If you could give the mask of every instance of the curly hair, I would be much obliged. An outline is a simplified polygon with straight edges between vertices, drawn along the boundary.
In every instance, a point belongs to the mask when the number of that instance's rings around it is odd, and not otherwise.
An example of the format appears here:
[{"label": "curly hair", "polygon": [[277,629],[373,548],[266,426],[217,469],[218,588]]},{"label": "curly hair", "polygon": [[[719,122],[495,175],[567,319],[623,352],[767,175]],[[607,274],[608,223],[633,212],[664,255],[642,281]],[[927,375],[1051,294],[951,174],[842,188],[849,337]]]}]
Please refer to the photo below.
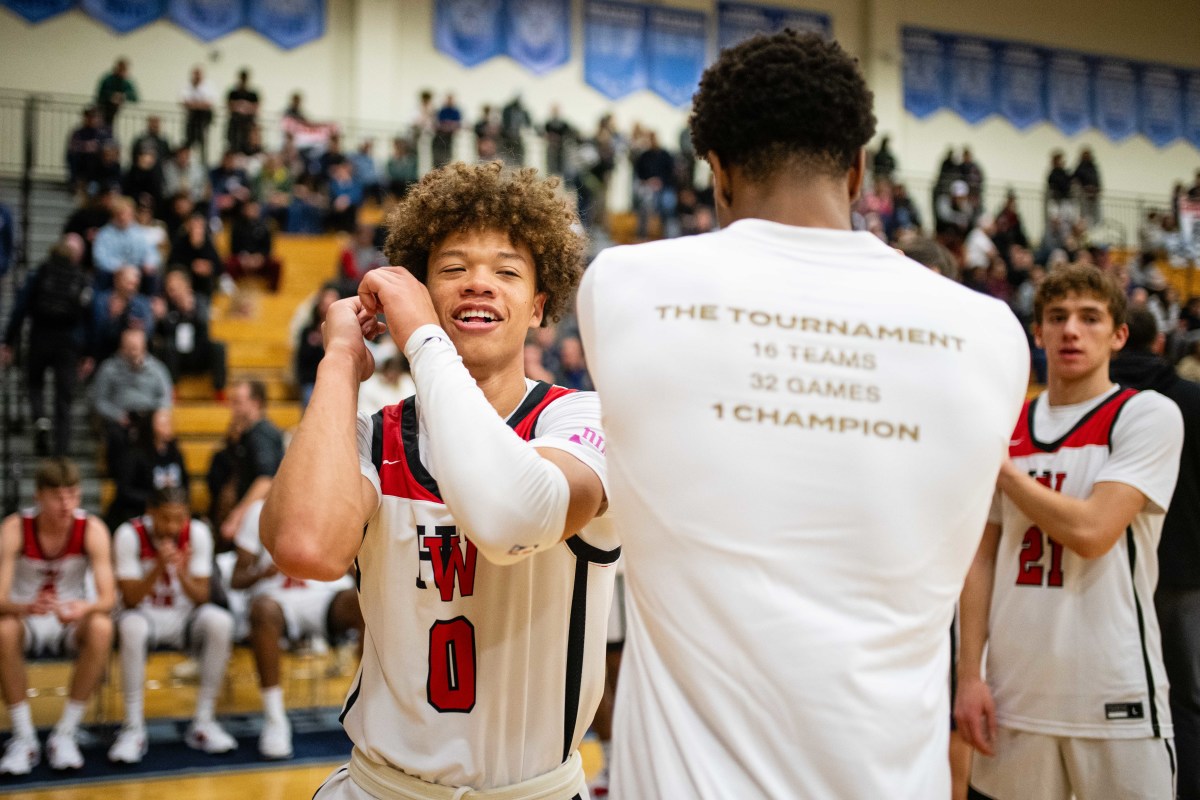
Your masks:
[{"label": "curly hair", "polygon": [[528,246],[535,259],[537,290],[546,294],[543,324],[558,320],[569,304],[582,275],[586,241],[580,230],[578,216],[571,203],[558,189],[558,178],[539,179],[535,169],[505,170],[500,162],[475,165],[454,163],[428,173],[392,211],[387,221],[388,234],[384,251],[390,263],[407,267],[421,282],[426,282],[430,252],[449,235],[466,231],[503,231],[513,243]]},{"label": "curly hair", "polygon": [[760,181],[792,162],[822,174],[836,175],[849,170],[862,147],[873,137],[876,121],[872,110],[873,98],[855,60],[836,43],[811,33],[798,33],[789,29],[772,35],[758,35],[722,52],[718,60],[703,73],[689,123],[696,153],[717,155],[724,166],[737,165],[749,179]]}]

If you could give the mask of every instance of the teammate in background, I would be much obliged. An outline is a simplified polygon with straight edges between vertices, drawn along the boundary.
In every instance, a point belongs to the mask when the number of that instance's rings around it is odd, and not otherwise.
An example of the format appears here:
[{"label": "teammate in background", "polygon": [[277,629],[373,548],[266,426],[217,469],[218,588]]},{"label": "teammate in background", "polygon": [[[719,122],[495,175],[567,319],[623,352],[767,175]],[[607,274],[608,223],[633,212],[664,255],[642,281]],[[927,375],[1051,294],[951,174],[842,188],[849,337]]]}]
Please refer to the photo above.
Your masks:
[{"label": "teammate in background", "polygon": [[[101,521],[80,508],[81,492],[78,466],[64,457],[41,461],[35,476],[36,506],[7,517],[0,528],[0,682],[14,732],[0,760],[0,774],[25,775],[40,762],[41,750],[26,699],[26,675],[23,655],[76,656],[69,694],[63,713],[46,742],[49,765],[57,770],[82,768],[84,762],[75,737],[88,701],[103,675],[111,648],[113,629],[110,615],[115,597],[108,528]],[[95,599],[89,601],[86,577],[90,569],[94,581]]]},{"label": "teammate in background", "polygon": [[[1048,391],[1027,403],[1009,443],[1009,455],[997,482],[998,493],[961,598],[961,647],[956,715],[960,731],[978,751],[970,777],[973,790],[995,800],[1014,798],[1174,798],[1175,757],[1158,625],[1152,606],[1158,567],[1156,549],[1178,471],[1183,429],[1179,408],[1156,392],[1125,389],[1109,381],[1109,357],[1126,343],[1125,297],[1108,276],[1091,266],[1066,268],[1049,274],[1036,295],[1034,334],[1048,356]],[[987,647],[986,681],[980,676],[985,643]]]},{"label": "teammate in background", "polygon": [[144,719],[144,685],[146,657],[151,648],[196,649],[199,657],[199,685],[194,719],[184,739],[188,746],[214,755],[236,749],[237,741],[216,722],[215,707],[232,649],[234,619],[228,611],[209,602],[214,546],[211,530],[200,520],[192,519],[187,492],[179,486],[157,489],[147,501],[147,513],[123,523],[115,531],[113,545],[117,580],[123,607],[117,621],[125,713],[123,725],[107,756],[111,762],[138,764],[149,750]]},{"label": "teammate in background", "polygon": [[[393,211],[386,251],[390,266],[366,274],[356,297],[334,303],[325,320],[326,347],[312,399],[262,510],[262,536],[281,570],[298,577],[334,579],[355,562],[366,629],[363,661],[342,715],[355,748],[350,762],[316,792],[322,800],[376,796],[443,797],[472,790],[503,790],[503,797],[560,800],[587,795],[577,747],[602,692],[605,627],[619,547],[607,526],[590,525],[605,504],[603,442],[596,396],[525,379],[522,348],[527,331],[560,316],[580,276],[584,246],[575,213],[553,179],[541,182],[532,169],[508,174],[496,164],[455,164],[428,174]],[[372,415],[356,414],[356,389],[374,367],[364,341],[383,329],[375,317],[380,311],[412,367],[417,396]]]},{"label": "teammate in background", "polygon": [[363,621],[353,581],[347,574],[331,582],[296,579],[281,573],[259,539],[259,524],[263,501],[259,500],[248,506],[234,541],[237,558],[231,581],[232,589],[248,590],[250,634],[263,699],[264,721],[258,744],[260,755],[267,760],[287,759],[293,756],[291,725],[287,715],[280,681],[281,639],[296,642],[305,637],[322,637],[336,643],[351,630],[363,632]]},{"label": "teammate in background", "polygon": [[782,32],[727,48],[703,76],[690,124],[694,146],[711,164],[720,232],[607,250],[588,269],[579,293],[579,320],[589,367],[603,405],[611,460],[612,515],[625,544],[628,627],[613,739],[612,796],[621,798],[948,797],[949,630],[958,593],[979,539],[962,531],[983,525],[1006,443],[1025,391],[1029,356],[1020,327],[1005,305],[946,280],[850,226],[850,210],[864,175],[864,147],[874,132],[871,95],[852,57],[820,36]]}]

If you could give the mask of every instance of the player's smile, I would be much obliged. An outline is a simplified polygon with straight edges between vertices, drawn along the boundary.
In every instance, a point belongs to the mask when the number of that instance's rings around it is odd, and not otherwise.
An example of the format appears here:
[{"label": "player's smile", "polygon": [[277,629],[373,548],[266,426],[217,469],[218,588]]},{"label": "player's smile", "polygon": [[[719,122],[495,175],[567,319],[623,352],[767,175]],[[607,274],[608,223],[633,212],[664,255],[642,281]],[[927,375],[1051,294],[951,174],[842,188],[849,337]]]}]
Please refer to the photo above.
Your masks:
[{"label": "player's smile", "polygon": [[468,302],[460,305],[452,314],[453,325],[459,330],[475,333],[493,331],[504,321],[504,317],[493,306],[472,302]]}]

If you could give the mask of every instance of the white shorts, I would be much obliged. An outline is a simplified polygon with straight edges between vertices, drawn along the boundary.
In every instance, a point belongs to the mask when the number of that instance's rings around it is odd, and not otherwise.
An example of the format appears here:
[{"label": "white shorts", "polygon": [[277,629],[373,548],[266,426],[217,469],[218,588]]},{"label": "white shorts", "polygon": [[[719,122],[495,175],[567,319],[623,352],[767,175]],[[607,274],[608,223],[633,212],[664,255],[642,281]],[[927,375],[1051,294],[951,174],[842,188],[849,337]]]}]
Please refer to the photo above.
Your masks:
[{"label": "white shorts", "polygon": [[25,616],[23,620],[25,632],[24,643],[24,653],[31,657],[48,657],[55,658],[75,655],[78,651],[77,622],[63,624],[53,612],[46,614]]},{"label": "white shorts", "polygon": [[625,580],[623,572],[618,572],[615,577],[614,586],[607,630],[607,644],[615,648],[619,647],[624,644],[626,632],[625,597]]},{"label": "white shorts", "polygon": [[194,634],[193,628],[201,611],[207,609],[204,613],[228,615],[228,611],[213,604],[208,603],[189,608],[155,607],[139,607],[122,611],[118,619],[118,632],[120,628],[120,617],[127,615],[136,615],[147,619],[149,630],[146,644],[148,650],[169,649],[184,651],[191,651],[200,645]]},{"label": "white shorts", "polygon": [[1095,800],[1118,798],[1124,800],[1172,800],[1175,796],[1175,756],[1173,739],[1110,739],[1062,737],[1026,732],[1000,727],[995,745],[996,757],[974,754],[970,783],[972,789],[991,800],[1022,800],[1035,797],[1044,800]]},{"label": "white shorts", "polygon": [[264,594],[279,604],[285,620],[285,632],[288,639],[294,642],[307,637],[319,636],[328,638],[328,616],[331,604],[338,591],[324,588],[303,587],[270,591]]}]

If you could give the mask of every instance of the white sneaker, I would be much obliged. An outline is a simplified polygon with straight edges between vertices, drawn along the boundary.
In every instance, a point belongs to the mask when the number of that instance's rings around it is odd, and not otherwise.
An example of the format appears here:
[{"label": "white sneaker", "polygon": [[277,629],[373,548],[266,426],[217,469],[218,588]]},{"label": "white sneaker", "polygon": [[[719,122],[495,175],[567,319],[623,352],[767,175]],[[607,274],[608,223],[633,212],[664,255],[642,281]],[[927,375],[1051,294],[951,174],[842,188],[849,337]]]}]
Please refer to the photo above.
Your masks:
[{"label": "white sneaker", "polygon": [[236,739],[229,734],[215,721],[198,722],[194,720],[188,730],[185,741],[189,747],[203,751],[209,754],[219,754],[228,752],[236,749],[238,745]]},{"label": "white sneaker", "polygon": [[264,759],[273,760],[282,760],[292,758],[293,754],[291,725],[285,716],[282,720],[274,720],[266,716],[258,744],[260,754]]},{"label": "white sneaker", "polygon": [[5,748],[3,756],[0,760],[0,774],[19,775],[25,775],[30,773],[33,767],[40,763],[41,757],[41,748],[37,738],[24,738],[15,736],[10,739]]},{"label": "white sneaker", "polygon": [[81,769],[84,764],[84,760],[73,733],[66,734],[53,731],[47,739],[46,747],[49,766],[54,770]]},{"label": "white sneaker", "polygon": [[141,762],[148,750],[148,743],[145,730],[141,727],[126,726],[121,729],[114,743],[108,752],[107,756],[110,761],[116,763],[135,764]]}]

